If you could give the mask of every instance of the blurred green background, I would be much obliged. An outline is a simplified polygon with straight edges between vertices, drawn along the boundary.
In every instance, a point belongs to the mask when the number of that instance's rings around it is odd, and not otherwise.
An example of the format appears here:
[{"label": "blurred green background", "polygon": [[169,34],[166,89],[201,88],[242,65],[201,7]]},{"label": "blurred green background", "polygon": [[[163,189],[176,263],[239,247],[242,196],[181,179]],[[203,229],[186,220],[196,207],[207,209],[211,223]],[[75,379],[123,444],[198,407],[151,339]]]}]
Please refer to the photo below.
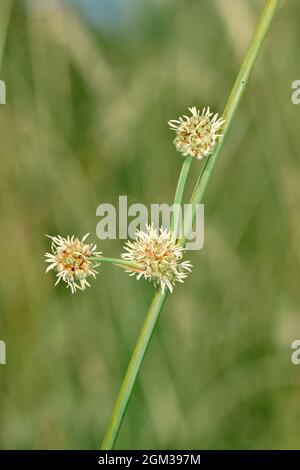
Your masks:
[{"label": "blurred green background", "polygon": [[[102,241],[96,239],[96,207],[103,202],[117,203],[119,195],[128,195],[129,204],[171,202],[183,158],[175,151],[166,121],[185,113],[187,106],[211,106],[216,113],[222,111],[264,3],[260,0],[167,0],[84,2],[0,0],[0,78],[7,84],[7,104],[0,106],[1,174],[0,179],[0,242],[2,247],[0,278],[0,338],[7,343],[7,364],[0,366],[0,448],[5,449],[90,449],[99,447],[127,364],[153,293],[150,283],[138,282],[113,266],[105,265],[92,288],[74,295],[62,285],[54,288],[54,273],[45,275],[44,252],[50,249],[44,234],[86,234],[108,256],[118,256],[124,241]],[[195,267],[186,283],[178,286],[168,300],[147,355],[117,442],[117,448],[167,449],[228,448],[300,448],[300,368],[291,364],[291,342],[300,337],[299,289],[300,235],[299,206],[300,201],[299,126],[300,107],[291,104],[291,83],[299,77],[300,2],[295,0],[284,1],[272,26],[205,197],[205,249],[187,254]],[[190,191],[202,165],[194,161],[188,186]]]}]

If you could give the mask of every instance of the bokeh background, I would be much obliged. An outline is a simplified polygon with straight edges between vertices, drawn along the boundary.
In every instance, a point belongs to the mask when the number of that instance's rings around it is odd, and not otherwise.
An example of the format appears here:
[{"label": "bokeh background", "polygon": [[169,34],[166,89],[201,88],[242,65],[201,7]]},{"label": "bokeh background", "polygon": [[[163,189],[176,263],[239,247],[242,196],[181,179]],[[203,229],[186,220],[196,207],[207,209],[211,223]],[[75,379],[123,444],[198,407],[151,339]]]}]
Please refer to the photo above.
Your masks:
[{"label": "bokeh background", "polygon": [[[1,254],[0,285],[0,338],[7,344],[7,364],[0,366],[0,448],[5,449],[91,449],[99,447],[127,364],[153,293],[151,284],[136,281],[114,266],[105,265],[91,290],[74,295],[62,285],[54,287],[54,273],[45,275],[44,252],[50,249],[44,233],[83,236],[87,231],[106,255],[119,256],[123,241],[99,241],[96,237],[96,207],[103,202],[117,203],[119,195],[128,195],[128,202],[160,203],[171,202],[183,158],[175,152],[166,121],[183,113],[189,105],[210,106],[216,113],[222,111],[264,3],[260,0],[160,0],[42,1],[0,0],[0,78],[7,83],[7,104],[0,106],[1,171],[0,176],[0,232]],[[205,245],[202,251],[188,253],[195,267],[185,285],[178,285],[166,304],[146,358],[117,442],[117,448],[167,449],[228,448],[300,448],[300,368],[291,364],[291,341],[300,338],[299,283],[300,188],[299,133],[300,106],[291,104],[291,83],[299,77],[300,1],[284,1],[271,29],[230,132],[205,197]],[[188,186],[190,191],[202,165],[194,161]]]}]

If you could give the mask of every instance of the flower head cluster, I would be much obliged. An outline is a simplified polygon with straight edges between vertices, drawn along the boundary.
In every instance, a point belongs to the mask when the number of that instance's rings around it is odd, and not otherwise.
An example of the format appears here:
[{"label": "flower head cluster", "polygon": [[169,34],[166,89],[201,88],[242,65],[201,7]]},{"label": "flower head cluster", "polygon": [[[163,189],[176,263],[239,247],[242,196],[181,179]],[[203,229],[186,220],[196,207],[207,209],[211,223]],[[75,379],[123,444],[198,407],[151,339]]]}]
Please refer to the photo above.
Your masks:
[{"label": "flower head cluster", "polygon": [[213,115],[210,111],[210,108],[204,108],[202,112],[193,107],[188,109],[191,112],[191,116],[187,116],[179,117],[179,120],[172,120],[168,122],[171,129],[176,131],[176,136],[174,142],[177,150],[185,156],[191,156],[200,159],[211,154],[215,146],[218,137],[220,137],[219,131],[225,121],[221,118],[218,119],[218,114]]},{"label": "flower head cluster", "polygon": [[128,241],[124,248],[127,251],[120,256],[128,262],[136,263],[141,268],[127,268],[126,271],[132,275],[136,275],[138,280],[142,277],[161,287],[162,293],[166,286],[172,292],[175,282],[184,282],[192,266],[189,261],[182,261],[184,248],[178,244],[172,232],[162,228],[158,230],[152,226],[146,225],[146,231],[137,231],[135,242]]},{"label": "flower head cluster", "polygon": [[85,241],[89,234],[87,234],[80,240],[73,236],[65,238],[59,236],[49,236],[52,241],[51,247],[52,253],[45,253],[46,263],[50,263],[46,271],[47,272],[53,269],[57,272],[57,280],[56,285],[62,280],[67,283],[67,287],[71,288],[73,294],[77,289],[81,290],[85,290],[86,286],[91,286],[87,280],[88,276],[96,277],[97,271],[94,269],[100,264],[92,260],[92,257],[101,257],[102,252],[96,252],[96,245],[86,243]]}]

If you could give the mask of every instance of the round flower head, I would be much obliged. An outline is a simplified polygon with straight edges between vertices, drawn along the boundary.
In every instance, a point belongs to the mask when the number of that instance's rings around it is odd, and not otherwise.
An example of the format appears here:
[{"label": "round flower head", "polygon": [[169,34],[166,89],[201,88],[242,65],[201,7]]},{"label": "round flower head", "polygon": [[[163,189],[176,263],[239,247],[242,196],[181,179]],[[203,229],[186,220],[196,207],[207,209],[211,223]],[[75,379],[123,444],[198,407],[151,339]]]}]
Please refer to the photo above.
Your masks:
[{"label": "round flower head", "polygon": [[200,159],[211,154],[215,146],[217,138],[221,136],[218,132],[225,121],[221,118],[218,119],[218,114],[213,115],[210,111],[209,107],[203,109],[202,114],[195,106],[189,109],[191,116],[187,116],[179,117],[179,120],[172,120],[168,122],[171,129],[176,131],[176,136],[174,142],[177,150],[185,156],[191,156]]},{"label": "round flower head", "polygon": [[67,287],[71,288],[72,294],[77,290],[75,289],[85,290],[86,286],[90,286],[87,280],[88,276],[96,277],[97,271],[94,269],[100,264],[90,259],[93,257],[101,257],[101,253],[96,251],[96,245],[84,243],[89,234],[87,234],[80,240],[74,236],[65,238],[58,236],[48,236],[52,241],[51,247],[52,253],[45,253],[46,262],[51,264],[47,268],[46,272],[47,272],[53,269],[57,272],[57,280],[56,285],[62,280],[67,283]]},{"label": "round flower head", "polygon": [[151,281],[156,285],[160,286],[163,293],[166,286],[172,292],[175,281],[183,282],[191,269],[192,265],[187,261],[182,262],[184,248],[178,244],[176,244],[176,240],[172,232],[162,228],[158,230],[147,224],[146,231],[137,230],[135,242],[127,241],[124,249],[127,251],[121,255],[124,260],[135,263],[140,266],[140,269],[128,268],[125,270],[132,275],[136,275],[138,280],[142,277]]}]

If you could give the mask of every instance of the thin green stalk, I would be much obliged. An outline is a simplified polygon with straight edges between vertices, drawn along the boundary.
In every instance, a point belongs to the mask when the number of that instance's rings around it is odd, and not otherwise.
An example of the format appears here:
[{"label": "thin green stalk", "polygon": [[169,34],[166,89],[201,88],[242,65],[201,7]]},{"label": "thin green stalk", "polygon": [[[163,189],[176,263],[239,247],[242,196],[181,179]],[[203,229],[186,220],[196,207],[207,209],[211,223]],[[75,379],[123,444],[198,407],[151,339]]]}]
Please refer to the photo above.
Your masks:
[{"label": "thin green stalk", "polygon": [[[279,4],[281,0],[267,0],[263,12],[236,80],[229,98],[224,113],[224,118],[226,122],[223,129],[223,137],[219,142],[214,153],[206,161],[203,170],[194,190],[191,202],[195,205],[201,201],[213,169],[218,157],[225,138],[249,78],[259,52],[261,48],[266,34]],[[167,296],[167,289],[164,294],[160,292],[156,292],[147,315],[131,359],[115,405],[101,448],[104,450],[112,449],[116,440],[131,394],[137,376],[148,346],[160,312],[163,306]],[[179,190],[180,202],[183,193],[184,185]],[[189,222],[191,230],[193,218]]]},{"label": "thin green stalk", "polygon": [[135,381],[148,346],[154,329],[160,312],[168,294],[168,290],[165,289],[164,293],[157,291],[150,306],[135,347],[127,370],[116,402],[112,414],[111,419],[103,440],[101,448],[103,450],[107,450],[112,449],[116,440],[132,391]]},{"label": "thin green stalk", "polygon": [[[217,144],[214,152],[206,161],[195,187],[193,193],[190,203],[193,207],[192,215],[185,225],[185,234],[189,234],[196,214],[196,204],[201,203],[210,178],[215,165],[217,161],[224,143],[227,134],[239,104],[248,82],[252,71],[259,53],[261,49],[266,35],[281,0],[267,0],[260,19],[239,72],[224,110],[223,117],[225,121],[223,128],[223,136]],[[185,244],[187,238],[183,238],[182,244]]]},{"label": "thin green stalk", "polygon": [[183,163],[180,175],[178,181],[174,199],[174,205],[172,214],[171,225],[171,230],[178,236],[179,223],[181,214],[180,211],[181,204],[186,181],[189,171],[193,159],[194,158],[190,156],[186,156]]},{"label": "thin green stalk", "polygon": [[[139,337],[133,353],[113,410],[111,419],[102,443],[101,449],[104,450],[112,449],[116,440],[131,394],[140,366],[142,362],[156,324],[157,319],[165,301],[168,293],[167,288],[164,293],[158,292],[156,293],[149,309]],[[181,204],[185,185],[188,174],[193,158],[187,155],[184,160],[178,181],[174,199],[174,213],[172,211],[171,228],[177,235],[180,213],[177,209]],[[102,262],[110,262],[117,265],[125,264],[128,265],[125,261],[112,258],[96,258]]]},{"label": "thin green stalk", "polygon": [[91,257],[90,259],[93,261],[98,261],[101,263],[111,263],[118,266],[126,268],[130,268],[138,270],[144,269],[139,264],[130,262],[125,260],[116,258],[100,257]]}]

